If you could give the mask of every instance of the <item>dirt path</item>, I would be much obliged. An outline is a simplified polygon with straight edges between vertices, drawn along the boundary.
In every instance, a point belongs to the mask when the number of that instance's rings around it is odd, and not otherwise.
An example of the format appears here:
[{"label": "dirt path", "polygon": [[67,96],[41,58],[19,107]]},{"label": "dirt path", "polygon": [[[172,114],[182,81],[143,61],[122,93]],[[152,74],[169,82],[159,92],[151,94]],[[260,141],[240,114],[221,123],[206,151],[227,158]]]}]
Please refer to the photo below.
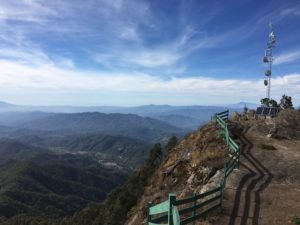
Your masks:
[{"label": "dirt path", "polygon": [[244,126],[243,131],[235,132],[236,140],[241,145],[241,164],[239,169],[234,171],[230,176],[226,185],[224,204],[222,210],[222,214],[219,219],[215,224],[222,225],[265,225],[276,225],[293,224],[292,219],[296,217],[300,217],[300,140],[276,140],[258,135],[246,126]]}]

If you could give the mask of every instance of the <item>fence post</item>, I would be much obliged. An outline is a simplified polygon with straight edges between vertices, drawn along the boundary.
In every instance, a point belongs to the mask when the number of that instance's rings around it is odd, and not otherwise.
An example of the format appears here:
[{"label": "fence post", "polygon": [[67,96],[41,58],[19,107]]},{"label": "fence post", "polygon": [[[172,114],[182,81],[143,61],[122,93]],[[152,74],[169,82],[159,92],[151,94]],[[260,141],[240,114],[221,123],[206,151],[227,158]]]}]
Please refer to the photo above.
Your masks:
[{"label": "fence post", "polygon": [[221,206],[223,202],[224,193],[226,184],[226,179],[227,165],[227,161],[224,166],[224,178],[222,183],[221,184],[221,188],[222,186],[221,191]]},{"label": "fence post", "polygon": [[169,195],[169,205],[168,220],[168,225],[174,225],[173,220],[173,205],[174,205],[176,201],[176,197],[175,194],[171,193]]},{"label": "fence post", "polygon": [[227,126],[227,124],[226,124],[224,129],[225,137],[227,145],[228,147],[229,143],[229,134]]},{"label": "fence post", "polygon": [[152,208],[153,203],[152,202],[148,202],[147,207],[147,217],[148,223],[151,222],[152,222],[150,211],[151,206]]}]

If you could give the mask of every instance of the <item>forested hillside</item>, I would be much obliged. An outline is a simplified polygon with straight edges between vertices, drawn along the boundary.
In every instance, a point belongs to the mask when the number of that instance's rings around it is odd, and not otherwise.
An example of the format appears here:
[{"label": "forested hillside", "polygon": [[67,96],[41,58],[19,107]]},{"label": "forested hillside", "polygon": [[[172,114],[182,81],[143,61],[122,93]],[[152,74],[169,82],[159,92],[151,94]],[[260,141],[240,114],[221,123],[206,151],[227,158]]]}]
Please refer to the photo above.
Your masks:
[{"label": "forested hillside", "polygon": [[69,216],[82,209],[89,203],[102,201],[110,191],[124,183],[128,176],[128,172],[114,168],[110,168],[103,166],[92,158],[87,156],[70,154],[55,154],[47,150],[9,140],[0,142],[1,159],[0,157],[0,216],[1,220],[6,221],[14,220],[22,215],[25,217],[46,217],[50,220],[60,219]]},{"label": "forested hillside", "polygon": [[55,152],[62,153],[83,154],[92,156],[100,161],[107,162],[111,162],[123,167],[131,168],[135,168],[143,164],[147,157],[151,144],[146,142],[131,138],[118,135],[118,136],[99,134],[82,134],[78,135],[69,135],[61,137],[57,137],[39,136],[31,135],[19,137],[17,139],[23,142],[50,149]]}]

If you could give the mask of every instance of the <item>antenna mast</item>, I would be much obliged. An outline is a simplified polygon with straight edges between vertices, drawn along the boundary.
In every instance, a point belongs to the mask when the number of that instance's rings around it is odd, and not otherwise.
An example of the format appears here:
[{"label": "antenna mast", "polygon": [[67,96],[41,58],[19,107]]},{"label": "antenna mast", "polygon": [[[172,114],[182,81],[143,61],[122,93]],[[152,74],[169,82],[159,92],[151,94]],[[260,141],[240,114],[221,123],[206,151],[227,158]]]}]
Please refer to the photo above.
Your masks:
[{"label": "antenna mast", "polygon": [[263,59],[263,62],[268,64],[268,68],[265,72],[266,79],[264,81],[264,85],[267,86],[267,99],[270,100],[271,79],[272,71],[272,67],[273,57],[272,53],[273,49],[275,46],[276,38],[275,34],[273,30],[273,24],[271,23],[269,24],[270,30],[268,40],[267,47],[265,51],[265,55]]}]

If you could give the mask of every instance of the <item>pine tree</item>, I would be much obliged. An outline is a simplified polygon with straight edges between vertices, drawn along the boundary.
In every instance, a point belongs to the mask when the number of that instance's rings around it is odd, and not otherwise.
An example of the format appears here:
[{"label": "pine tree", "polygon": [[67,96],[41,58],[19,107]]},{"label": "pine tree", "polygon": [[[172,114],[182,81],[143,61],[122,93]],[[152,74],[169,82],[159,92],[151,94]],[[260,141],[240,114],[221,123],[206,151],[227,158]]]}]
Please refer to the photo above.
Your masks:
[{"label": "pine tree", "polygon": [[165,148],[166,149],[166,153],[173,149],[178,143],[177,137],[175,136],[171,136],[173,137],[169,137],[171,138],[169,139],[167,144]]},{"label": "pine tree", "polygon": [[159,143],[155,143],[150,152],[149,163],[153,165],[159,164],[161,162],[162,156],[162,151],[161,144]]},{"label": "pine tree", "polygon": [[284,109],[288,109],[289,108],[293,109],[292,97],[290,96],[288,96],[284,94],[281,99],[280,102],[280,107]]},{"label": "pine tree", "polygon": [[268,98],[264,98],[262,99],[261,100],[261,104],[268,107],[269,105],[269,99]]}]

